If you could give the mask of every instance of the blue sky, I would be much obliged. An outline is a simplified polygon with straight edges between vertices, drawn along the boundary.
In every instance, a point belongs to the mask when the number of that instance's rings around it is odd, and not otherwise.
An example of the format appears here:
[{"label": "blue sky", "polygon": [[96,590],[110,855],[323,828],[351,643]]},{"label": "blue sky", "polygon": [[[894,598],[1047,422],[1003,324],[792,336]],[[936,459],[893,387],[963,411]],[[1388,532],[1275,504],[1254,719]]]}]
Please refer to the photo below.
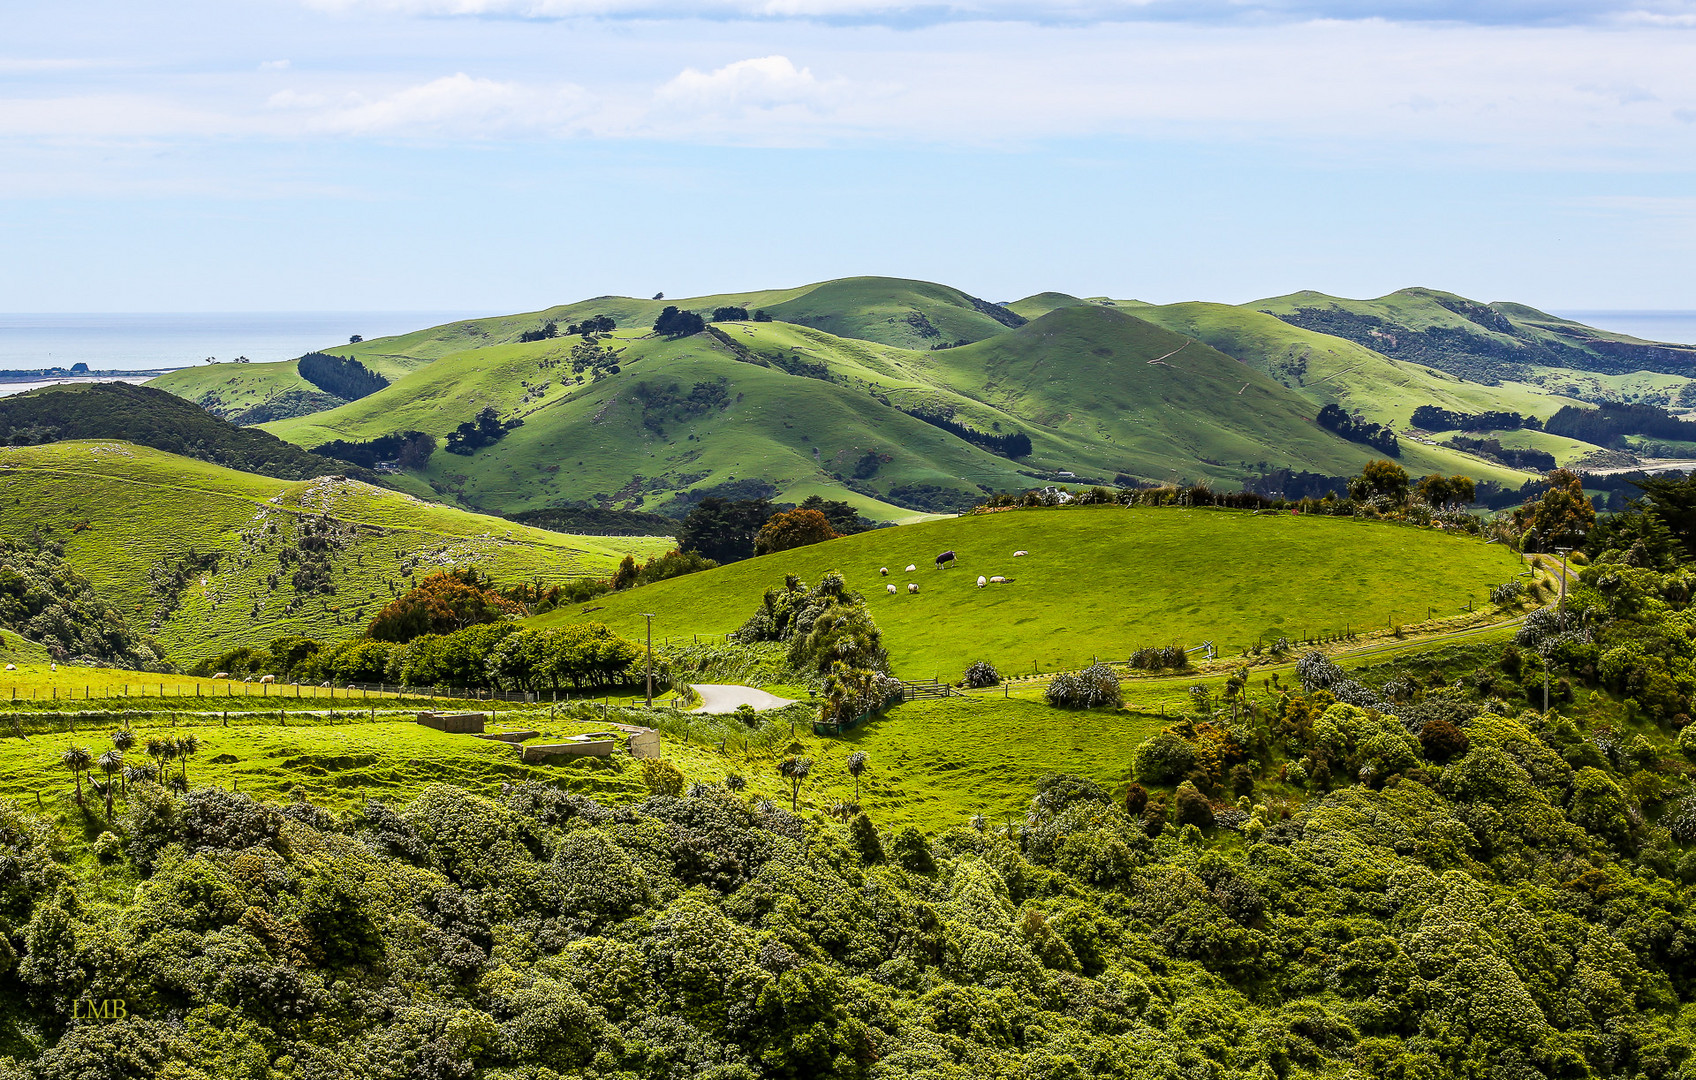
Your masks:
[{"label": "blue sky", "polygon": [[1239,302],[1304,288],[1364,297],[1416,284],[1552,308],[1696,308],[1696,0],[1443,3],[1258,0],[903,3],[891,0],[168,0],[156,3],[8,0],[0,35],[0,311],[527,309],[603,293],[690,295],[873,273],[938,279],[1000,301],[1047,289],[1164,301],[1205,298]]}]

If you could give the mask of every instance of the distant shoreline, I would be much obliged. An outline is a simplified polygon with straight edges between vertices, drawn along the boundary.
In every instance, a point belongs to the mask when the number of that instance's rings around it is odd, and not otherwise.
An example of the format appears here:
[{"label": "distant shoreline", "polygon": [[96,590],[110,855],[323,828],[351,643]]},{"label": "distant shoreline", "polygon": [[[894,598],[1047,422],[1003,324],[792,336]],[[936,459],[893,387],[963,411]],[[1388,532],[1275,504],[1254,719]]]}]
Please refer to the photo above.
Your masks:
[{"label": "distant shoreline", "polygon": [[179,367],[168,367],[153,369],[118,369],[71,371],[61,368],[54,368],[31,370],[0,370],[0,383],[18,383],[22,382],[47,383],[125,381],[130,382],[142,382],[191,365]]}]

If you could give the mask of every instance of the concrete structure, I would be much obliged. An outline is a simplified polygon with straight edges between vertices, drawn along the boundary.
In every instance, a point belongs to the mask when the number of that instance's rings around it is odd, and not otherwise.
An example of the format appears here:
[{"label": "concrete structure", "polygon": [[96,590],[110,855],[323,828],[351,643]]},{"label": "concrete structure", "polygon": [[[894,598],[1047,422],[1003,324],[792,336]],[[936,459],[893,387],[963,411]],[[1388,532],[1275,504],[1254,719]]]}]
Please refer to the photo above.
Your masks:
[{"label": "concrete structure", "polygon": [[478,734],[484,733],[486,720],[493,718],[486,714],[474,713],[448,714],[429,711],[422,711],[417,714],[417,723],[445,733]]}]

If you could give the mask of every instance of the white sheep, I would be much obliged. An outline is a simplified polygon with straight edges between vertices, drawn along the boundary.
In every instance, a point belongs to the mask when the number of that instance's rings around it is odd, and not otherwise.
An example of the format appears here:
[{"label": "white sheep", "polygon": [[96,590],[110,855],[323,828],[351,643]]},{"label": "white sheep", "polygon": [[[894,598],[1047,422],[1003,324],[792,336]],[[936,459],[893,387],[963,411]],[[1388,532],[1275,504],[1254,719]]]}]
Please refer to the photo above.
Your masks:
[{"label": "white sheep", "polygon": [[211,677],[215,680],[226,679],[230,677],[228,672],[218,672]]},{"label": "white sheep", "polygon": [[1007,579],[1003,576],[993,576],[989,578],[989,582],[993,584],[999,584],[1006,583]]},{"label": "white sheep", "polygon": [[275,675],[263,675],[259,681],[262,685],[275,683],[276,679]]},{"label": "white sheep", "polygon": [[980,575],[977,579],[976,584],[979,588],[985,587],[988,581],[984,576]]},{"label": "white sheep", "polygon": [[886,585],[886,589],[889,594],[893,595],[897,593],[897,589],[895,585],[891,584]]},{"label": "white sheep", "polygon": [[889,572],[888,567],[883,567],[879,569],[880,576],[888,576]]},{"label": "white sheep", "polygon": [[320,684],[320,688],[333,688],[331,681],[326,681]]},{"label": "white sheep", "polygon": [[6,671],[11,672],[18,670],[15,664],[7,664],[5,668]]},{"label": "white sheep", "polygon": [[919,586],[915,583],[908,583],[907,587],[910,594],[917,594],[919,590]]},{"label": "white sheep", "polygon": [[1024,550],[1018,550],[1013,553],[1013,557],[1021,557],[1025,556],[1029,553]]},{"label": "white sheep", "polygon": [[910,564],[905,568],[905,572],[916,572],[916,564]]}]

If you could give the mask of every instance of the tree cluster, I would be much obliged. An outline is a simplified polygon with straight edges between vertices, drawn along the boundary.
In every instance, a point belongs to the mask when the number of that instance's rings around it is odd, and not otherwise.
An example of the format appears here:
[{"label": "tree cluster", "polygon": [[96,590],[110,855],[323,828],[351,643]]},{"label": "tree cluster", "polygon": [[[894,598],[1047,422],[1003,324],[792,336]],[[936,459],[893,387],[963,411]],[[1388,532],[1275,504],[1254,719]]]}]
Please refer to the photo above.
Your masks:
[{"label": "tree cluster", "polygon": [[349,400],[356,400],[377,392],[390,384],[386,378],[368,369],[356,359],[313,351],[301,357],[297,362],[297,369],[302,377],[326,393]]},{"label": "tree cluster", "polygon": [[1015,459],[1028,456],[1032,451],[1032,444],[1027,434],[1017,431],[1004,434],[979,431],[954,420],[951,416],[936,412],[915,409],[902,411],[915,418],[942,429],[970,443],[1000,456]]},{"label": "tree cluster", "polygon": [[1317,423],[1345,439],[1370,446],[1393,457],[1400,456],[1399,441],[1392,428],[1352,416],[1333,402],[1323,407],[1316,418]]},{"label": "tree cluster", "polygon": [[1446,445],[1511,468],[1530,471],[1546,472],[1557,467],[1557,460],[1551,453],[1530,448],[1516,448],[1504,447],[1498,439],[1474,438],[1455,435],[1446,441]]},{"label": "tree cluster", "polygon": [[1545,429],[1551,433],[1607,447],[1620,444],[1626,435],[1639,435],[1679,441],[1696,441],[1696,422],[1680,420],[1665,409],[1654,405],[1605,402],[1593,408],[1568,405],[1556,412],[1545,424]]},{"label": "tree cluster", "polygon": [[1527,416],[1509,411],[1487,410],[1472,414],[1451,411],[1438,406],[1428,404],[1417,407],[1412,413],[1411,422],[1414,427],[1434,432],[1454,430],[1473,431],[1540,429],[1543,423],[1534,416]]},{"label": "tree cluster", "polygon": [[524,420],[516,417],[503,422],[493,405],[481,410],[474,420],[463,422],[447,436],[445,448],[450,453],[468,456],[481,447],[491,445],[505,437],[508,432],[522,425]]},{"label": "tree cluster", "polygon": [[418,469],[424,466],[436,448],[436,440],[428,434],[414,430],[393,432],[370,440],[357,441],[335,440],[313,448],[312,453],[371,468],[381,463],[392,462],[402,469]]},{"label": "tree cluster", "polygon": [[652,328],[654,333],[670,338],[681,338],[702,332],[706,326],[705,320],[697,313],[681,310],[675,306],[668,305],[655,320]]},{"label": "tree cluster", "polygon": [[343,473],[381,485],[380,475],[309,452],[258,429],[239,427],[213,415],[194,403],[159,389],[122,383],[72,384],[0,399],[0,445],[34,445],[73,439],[118,439],[234,469],[286,480],[298,480]]},{"label": "tree cluster", "polygon": [[612,333],[616,328],[616,322],[612,317],[603,314],[589,318],[580,323],[568,325],[565,332],[569,335],[588,337],[595,334]]},{"label": "tree cluster", "polygon": [[498,593],[491,580],[475,568],[453,568],[431,575],[383,608],[367,627],[366,636],[375,640],[403,643],[423,634],[447,634],[472,625],[525,614],[524,606]]},{"label": "tree cluster", "polygon": [[677,532],[678,545],[682,550],[696,551],[722,564],[748,559],[755,554],[755,538],[776,510],[765,498],[734,501],[708,496],[691,508]]}]

